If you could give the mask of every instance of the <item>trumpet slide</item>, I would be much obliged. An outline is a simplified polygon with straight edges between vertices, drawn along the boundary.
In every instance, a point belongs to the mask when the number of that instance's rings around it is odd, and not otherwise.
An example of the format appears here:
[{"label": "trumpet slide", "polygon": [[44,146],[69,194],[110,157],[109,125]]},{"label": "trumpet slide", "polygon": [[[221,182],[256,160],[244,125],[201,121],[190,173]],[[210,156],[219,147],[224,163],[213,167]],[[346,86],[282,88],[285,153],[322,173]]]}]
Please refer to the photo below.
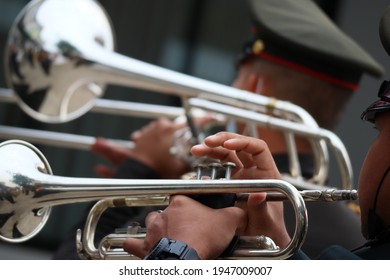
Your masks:
[{"label": "trumpet slide", "polygon": [[[184,114],[191,125],[194,109],[199,109],[218,114],[223,114],[227,120],[245,121],[249,127],[267,127],[281,131],[285,134],[290,160],[290,172],[284,179],[288,180],[292,177],[301,181],[296,187],[305,188],[309,186],[304,183],[309,182],[313,185],[323,185],[328,177],[329,161],[328,146],[330,146],[339,165],[342,187],[352,188],[352,169],[346,149],[338,138],[329,131],[319,128],[313,117],[300,107],[288,102],[274,99],[187,75],[143,62],[114,52],[114,45],[112,27],[106,12],[97,1],[87,0],[82,1],[74,0],[63,1],[53,0],[33,0],[19,13],[10,30],[6,47],[6,82],[15,95],[15,101],[28,115],[43,122],[56,123],[72,120],[92,109],[97,108],[107,85],[116,85],[143,89],[170,95],[177,95],[182,101]],[[313,176],[305,181],[302,176],[295,143],[295,135],[306,137],[312,148],[315,162]],[[200,142],[198,128],[190,125],[195,141]]]}]

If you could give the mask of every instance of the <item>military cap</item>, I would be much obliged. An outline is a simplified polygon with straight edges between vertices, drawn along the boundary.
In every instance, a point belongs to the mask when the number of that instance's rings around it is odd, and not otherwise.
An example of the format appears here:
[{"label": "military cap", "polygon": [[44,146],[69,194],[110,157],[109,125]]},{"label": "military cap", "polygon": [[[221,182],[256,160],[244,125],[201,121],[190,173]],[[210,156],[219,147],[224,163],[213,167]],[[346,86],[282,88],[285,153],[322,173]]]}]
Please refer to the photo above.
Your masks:
[{"label": "military cap", "polygon": [[341,31],[329,17],[311,0],[249,0],[250,7],[253,18],[253,28],[254,38],[244,46],[239,62],[243,61],[252,56],[256,56],[314,76],[340,86],[353,90],[358,88],[359,80],[364,72],[380,78],[384,71],[380,64],[351,38]]},{"label": "military cap", "polygon": [[[378,92],[378,96],[380,99],[371,104],[366,110],[362,113],[361,118],[366,121],[374,122],[376,113],[390,110],[390,81],[384,80],[381,85]],[[380,39],[385,50],[390,57],[390,5],[385,10],[379,24],[379,31]]]}]

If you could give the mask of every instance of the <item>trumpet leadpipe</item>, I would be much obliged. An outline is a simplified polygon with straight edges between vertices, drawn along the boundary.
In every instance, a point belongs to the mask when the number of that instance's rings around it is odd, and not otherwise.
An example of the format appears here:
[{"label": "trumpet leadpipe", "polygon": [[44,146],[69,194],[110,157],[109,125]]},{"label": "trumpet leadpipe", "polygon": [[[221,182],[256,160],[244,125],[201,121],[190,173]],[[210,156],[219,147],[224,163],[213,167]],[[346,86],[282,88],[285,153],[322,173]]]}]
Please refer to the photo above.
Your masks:
[{"label": "trumpet leadpipe", "polygon": [[301,191],[302,198],[306,201],[325,201],[330,202],[334,201],[351,200],[357,200],[358,198],[358,191],[354,189],[352,190],[330,189],[323,191],[316,190],[318,191],[312,190],[314,191]]},{"label": "trumpet leadpipe", "polygon": [[[299,192],[302,197],[304,201],[311,202],[318,202],[323,201],[328,202],[348,200],[358,200],[358,191],[354,189],[353,190],[333,189],[327,189],[325,190],[304,190]],[[285,194],[277,192],[270,192],[266,194],[266,201],[287,201],[290,199]],[[248,193],[237,194],[237,201],[246,201],[248,197]]]}]

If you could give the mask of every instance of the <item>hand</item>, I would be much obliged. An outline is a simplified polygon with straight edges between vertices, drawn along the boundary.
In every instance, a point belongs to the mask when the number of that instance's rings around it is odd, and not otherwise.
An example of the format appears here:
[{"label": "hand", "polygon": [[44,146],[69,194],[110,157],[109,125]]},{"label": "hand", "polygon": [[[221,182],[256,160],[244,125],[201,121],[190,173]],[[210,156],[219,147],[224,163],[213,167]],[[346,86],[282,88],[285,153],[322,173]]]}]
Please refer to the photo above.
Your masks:
[{"label": "hand", "polygon": [[121,147],[120,147],[110,142],[103,138],[97,138],[95,142],[91,147],[91,151],[101,156],[111,163],[115,167],[113,168],[106,165],[100,164],[95,167],[95,170],[98,175],[102,177],[111,178],[115,175],[117,167],[123,163],[127,158],[131,157],[131,151]]},{"label": "hand", "polygon": [[92,145],[91,150],[107,159],[114,167],[112,168],[100,164],[96,168],[97,173],[104,177],[112,177],[115,173],[118,166],[125,160],[130,157],[135,159],[150,167],[163,178],[178,178],[184,173],[189,171],[189,167],[185,161],[171,154],[170,149],[172,146],[174,132],[186,126],[185,122],[178,124],[170,121],[164,117],[150,123],[140,130],[133,132],[130,138],[136,146],[131,150],[127,150],[110,143],[103,139],[99,139]]},{"label": "hand", "polygon": [[147,234],[145,240],[129,238],[124,242],[123,247],[126,251],[139,257],[143,258],[162,237],[167,237],[184,242],[189,246],[196,250],[201,259],[215,259],[222,253],[229,244],[233,238],[237,229],[246,227],[246,216],[244,211],[237,207],[231,207],[220,209],[214,209],[207,207],[188,197],[179,195],[172,198],[168,207],[162,213],[152,212],[148,215],[145,222],[147,229]]},{"label": "hand", "polygon": [[281,248],[285,248],[290,243],[291,239],[287,231],[284,220],[283,207],[282,202],[266,202],[266,193],[254,193],[250,194],[246,203],[240,203],[236,205],[246,211],[247,219],[246,227],[237,229],[237,235],[245,236],[264,235],[269,237]]},{"label": "hand", "polygon": [[240,179],[281,179],[281,176],[277,168],[267,144],[263,140],[228,132],[220,132],[208,137],[204,141],[204,143],[194,146],[191,151],[194,156],[200,157],[204,156],[221,160],[223,163],[228,161],[236,163],[236,167],[233,171],[233,178]]},{"label": "hand", "polygon": [[[282,248],[289,244],[290,238],[284,225],[283,212],[283,204],[279,202],[266,202],[266,193],[256,193],[249,196],[248,201],[244,206],[219,209],[212,209],[198,203],[186,197],[180,196],[175,196],[166,210],[162,214],[153,213],[149,215],[146,222],[147,234],[145,240],[128,239],[124,244],[125,250],[143,258],[147,253],[160,238],[167,237],[185,242],[197,251],[199,256],[204,259],[214,258],[220,255],[229,244],[234,235],[258,235],[263,234],[272,238]],[[232,161],[236,163],[238,168],[233,176],[243,179],[280,179],[280,175],[273,160],[272,156],[264,141],[231,133],[222,132],[206,138],[204,144],[195,146],[192,150],[194,155],[211,157],[225,161]]]},{"label": "hand", "polygon": [[135,147],[131,152],[131,156],[147,165],[158,173],[162,178],[171,179],[175,179],[180,178],[180,176],[189,171],[189,166],[183,159],[171,154],[170,150],[173,145],[173,138],[175,132],[186,127],[186,123],[175,123],[165,118],[161,118],[152,122],[140,130],[132,133],[131,138],[135,143]]},{"label": "hand", "polygon": [[[230,161],[235,163],[237,167],[233,174],[233,178],[240,179],[281,179],[281,176],[277,168],[267,144],[263,141],[255,138],[227,132],[220,132],[205,139],[203,144],[192,147],[192,153],[197,156],[206,156],[221,160],[223,162]],[[264,193],[256,193],[249,196],[247,203],[238,205],[247,211],[248,220],[247,227],[239,231],[238,234],[243,235],[257,235],[262,234],[271,237],[277,245],[283,248],[290,242],[290,238],[285,227],[283,212],[283,204],[280,202],[265,202],[266,197]]]}]

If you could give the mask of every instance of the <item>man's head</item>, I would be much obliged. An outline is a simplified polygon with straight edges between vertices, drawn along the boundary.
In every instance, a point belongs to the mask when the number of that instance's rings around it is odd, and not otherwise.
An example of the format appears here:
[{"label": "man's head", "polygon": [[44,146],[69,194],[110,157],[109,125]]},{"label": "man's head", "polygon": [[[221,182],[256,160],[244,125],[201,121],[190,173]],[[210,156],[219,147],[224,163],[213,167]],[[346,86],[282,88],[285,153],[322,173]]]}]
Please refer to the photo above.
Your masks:
[{"label": "man's head", "polygon": [[[384,81],[380,86],[378,94],[379,99],[371,104],[361,115],[361,119],[373,123],[375,127],[378,131],[378,135],[368,151],[360,173],[359,182],[359,198],[361,209],[362,232],[365,237],[369,239],[377,239],[390,233],[390,149],[390,81]],[[384,48],[390,56],[390,5],[385,11],[381,19],[379,31],[381,41]]]},{"label": "man's head", "polygon": [[389,92],[383,94],[383,85],[379,93],[380,100],[376,101],[365,110],[362,115],[362,119],[374,123],[375,128],[379,133],[369,150],[362,166],[359,178],[359,200],[361,208],[362,232],[365,237],[369,239],[377,238],[384,230],[390,231],[390,168],[390,107]]},{"label": "man's head", "polygon": [[328,129],[333,129],[337,124],[353,93],[352,89],[343,88],[312,76],[261,58],[251,58],[240,64],[237,76],[232,86],[252,92],[259,93],[265,96],[273,97],[282,100],[289,101],[303,108],[315,119],[319,126]]},{"label": "man's head", "polygon": [[365,51],[353,40],[341,31],[312,0],[249,0],[254,21],[253,26],[253,39],[245,45],[238,62],[239,75],[235,85],[254,92],[253,86],[244,85],[240,72],[257,74],[258,81],[256,85],[255,91],[262,94],[293,102],[307,110],[317,121],[321,127],[332,129],[337,123],[340,116],[352,94],[358,88],[361,77],[365,72],[375,76],[382,76],[383,68]]}]

